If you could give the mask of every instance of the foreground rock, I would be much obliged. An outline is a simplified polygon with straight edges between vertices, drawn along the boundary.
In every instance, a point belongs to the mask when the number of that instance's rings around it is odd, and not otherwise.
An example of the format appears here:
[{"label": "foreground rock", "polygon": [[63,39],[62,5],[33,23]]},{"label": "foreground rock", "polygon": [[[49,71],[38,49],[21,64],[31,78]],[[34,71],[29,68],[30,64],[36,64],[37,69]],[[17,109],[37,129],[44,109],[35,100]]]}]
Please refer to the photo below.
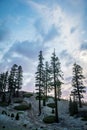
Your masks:
[{"label": "foreground rock", "polygon": [[[43,107],[42,108],[42,112],[41,116],[38,116],[38,100],[35,99],[35,96],[31,96],[30,98],[24,98],[23,101],[24,102],[28,104],[31,103],[32,108],[30,109],[32,110],[20,111],[14,110],[14,106],[19,105],[19,103],[14,103],[11,105],[7,107],[0,107],[0,112],[1,114],[3,110],[6,111],[7,115],[4,115],[0,114],[0,130],[3,130],[5,126],[5,130],[7,129],[8,130],[26,130],[24,129],[33,130],[87,130],[87,125],[86,121],[82,121],[81,118],[70,117],[68,111],[68,101],[59,101],[58,104],[58,108],[60,121],[59,123],[47,124],[43,123],[43,118],[48,115],[48,116],[51,115],[55,115],[53,114],[52,113],[52,109],[47,106]],[[7,116],[12,114],[10,113],[14,113],[15,116],[19,111],[19,118],[20,116],[19,120],[15,120],[15,117],[11,118],[10,116]],[[53,103],[53,99],[49,99],[47,103]],[[87,108],[86,106],[85,110]]]}]

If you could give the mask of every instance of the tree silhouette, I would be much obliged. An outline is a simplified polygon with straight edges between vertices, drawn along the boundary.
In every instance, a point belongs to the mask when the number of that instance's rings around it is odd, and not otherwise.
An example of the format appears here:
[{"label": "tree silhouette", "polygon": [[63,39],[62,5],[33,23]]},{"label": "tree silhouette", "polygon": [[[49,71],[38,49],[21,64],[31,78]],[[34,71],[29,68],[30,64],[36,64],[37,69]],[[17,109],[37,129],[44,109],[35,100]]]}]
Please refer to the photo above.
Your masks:
[{"label": "tree silhouette", "polygon": [[8,80],[8,90],[10,91],[10,95],[13,94],[11,95],[15,96],[16,87],[17,83],[17,77],[18,69],[18,65],[14,64],[11,69],[10,74]]},{"label": "tree silhouette", "polygon": [[50,68],[48,62],[46,60],[44,70],[44,106],[47,98],[47,95],[50,85],[51,80],[50,75]]},{"label": "tree silhouette", "polygon": [[42,54],[42,50],[41,52],[40,50],[38,58],[39,62],[37,67],[36,78],[36,83],[35,84],[37,92],[38,91],[39,105],[39,115],[41,115],[41,98],[43,94],[44,86],[44,68],[43,59],[44,59]]},{"label": "tree silhouette", "polygon": [[87,92],[85,90],[85,86],[83,84],[83,79],[85,78],[82,73],[83,73],[82,70],[83,70],[81,66],[75,63],[74,62],[73,69],[73,74],[72,81],[73,91],[72,91],[76,97],[79,101],[79,107],[82,107],[81,98],[83,98],[83,93]]},{"label": "tree silhouette", "polygon": [[58,96],[57,89],[59,86],[60,88],[61,83],[60,79],[62,78],[62,72],[60,67],[60,63],[58,58],[55,53],[55,49],[54,51],[51,58],[51,70],[50,68],[51,72],[51,76],[52,74],[51,79],[51,83],[52,81],[51,85],[52,85],[54,89],[55,103],[55,107],[56,105],[55,110],[56,123],[57,122],[59,122],[58,111],[57,97]]},{"label": "tree silhouette", "polygon": [[18,98],[19,95],[19,90],[20,90],[22,86],[23,74],[22,66],[18,66],[17,78],[16,81],[17,79],[16,86],[17,91],[16,94]]}]

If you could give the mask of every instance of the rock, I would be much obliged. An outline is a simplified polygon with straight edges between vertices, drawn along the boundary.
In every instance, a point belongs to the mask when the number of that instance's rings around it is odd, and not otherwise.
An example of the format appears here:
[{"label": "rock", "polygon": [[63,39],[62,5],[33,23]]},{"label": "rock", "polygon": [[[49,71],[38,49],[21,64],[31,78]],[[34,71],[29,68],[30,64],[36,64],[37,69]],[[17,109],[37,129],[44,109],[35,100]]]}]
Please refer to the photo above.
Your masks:
[{"label": "rock", "polygon": [[84,130],[87,130],[87,125],[84,125]]}]

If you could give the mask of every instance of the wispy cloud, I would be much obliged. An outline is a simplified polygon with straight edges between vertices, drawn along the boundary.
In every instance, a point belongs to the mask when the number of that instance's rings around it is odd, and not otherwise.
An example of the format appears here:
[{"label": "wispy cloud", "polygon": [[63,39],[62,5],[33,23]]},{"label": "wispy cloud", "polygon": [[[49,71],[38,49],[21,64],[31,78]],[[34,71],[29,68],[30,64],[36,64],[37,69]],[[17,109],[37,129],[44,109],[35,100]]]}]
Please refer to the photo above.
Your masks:
[{"label": "wispy cloud", "polygon": [[83,50],[87,50],[87,41],[85,41],[81,44],[80,49]]}]

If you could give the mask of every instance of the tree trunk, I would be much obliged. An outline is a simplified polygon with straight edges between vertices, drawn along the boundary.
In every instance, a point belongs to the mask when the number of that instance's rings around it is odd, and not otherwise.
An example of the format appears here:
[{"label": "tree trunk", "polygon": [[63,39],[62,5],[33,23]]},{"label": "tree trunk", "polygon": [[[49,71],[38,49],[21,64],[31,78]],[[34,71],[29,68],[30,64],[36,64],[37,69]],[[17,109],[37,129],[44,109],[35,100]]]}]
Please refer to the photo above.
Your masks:
[{"label": "tree trunk", "polygon": [[56,87],[56,83],[55,85],[55,114],[57,124],[59,121],[58,115],[58,111],[57,98]]},{"label": "tree trunk", "polygon": [[55,72],[55,64],[54,67],[54,88],[55,100],[55,114],[56,122],[58,123],[59,122],[58,113],[58,111],[57,100],[57,96],[56,85]]},{"label": "tree trunk", "polygon": [[81,109],[82,106],[80,94],[78,94],[79,98],[79,106]]},{"label": "tree trunk", "polygon": [[39,88],[39,117],[41,114],[41,96],[40,85]]}]

